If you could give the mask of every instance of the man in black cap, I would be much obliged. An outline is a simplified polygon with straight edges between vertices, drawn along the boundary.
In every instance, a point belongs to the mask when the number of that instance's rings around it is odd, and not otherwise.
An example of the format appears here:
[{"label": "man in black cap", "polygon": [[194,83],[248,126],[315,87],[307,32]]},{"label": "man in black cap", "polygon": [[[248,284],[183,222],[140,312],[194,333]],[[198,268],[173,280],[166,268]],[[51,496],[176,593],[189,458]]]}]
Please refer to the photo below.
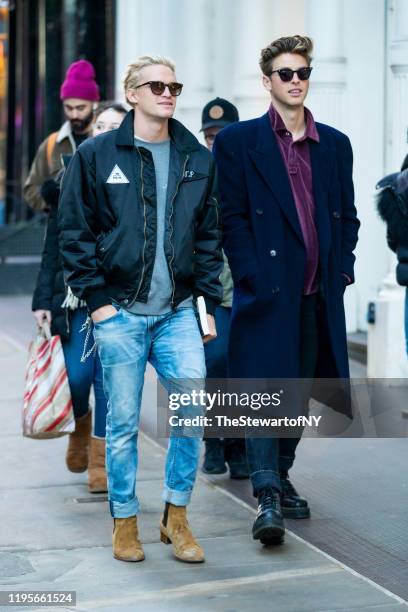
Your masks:
[{"label": "man in black cap", "polygon": [[[205,346],[205,353],[207,373],[207,378],[221,379],[227,377],[227,353],[233,289],[233,283],[227,258],[224,253],[224,267],[219,279],[223,287],[223,302],[215,309],[215,316],[217,328],[217,338]],[[248,478],[249,474],[246,459],[245,439],[228,438],[224,439],[216,438],[206,438],[205,443],[205,455],[202,470],[208,474],[222,474],[227,471],[226,462],[228,465],[231,479],[241,479]],[[240,120],[237,108],[227,100],[218,97],[206,104],[202,112],[202,125],[201,130],[204,134],[204,138],[208,149],[211,151],[217,133],[224,127]]]},{"label": "man in black cap", "polygon": [[218,97],[206,104],[202,112],[202,124],[201,131],[204,132],[204,139],[209,150],[212,151],[212,147],[217,134],[222,128],[235,122],[239,121],[239,116],[237,108],[231,103],[223,98]]}]

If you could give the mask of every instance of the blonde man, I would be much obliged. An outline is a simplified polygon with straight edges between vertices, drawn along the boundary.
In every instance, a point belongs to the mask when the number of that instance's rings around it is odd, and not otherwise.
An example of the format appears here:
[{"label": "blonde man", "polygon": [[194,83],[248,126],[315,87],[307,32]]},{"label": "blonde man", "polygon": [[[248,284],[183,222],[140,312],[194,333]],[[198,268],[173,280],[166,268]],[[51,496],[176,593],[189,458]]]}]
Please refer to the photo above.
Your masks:
[{"label": "blonde man", "polygon": [[[118,129],[85,142],[73,157],[64,179],[59,216],[62,252],[68,283],[76,295],[86,301],[92,317],[96,342],[103,367],[105,392],[108,398],[106,447],[110,509],[114,519],[113,550],[115,558],[126,561],[141,561],[145,557],[138,534],[137,519],[139,503],[135,493],[137,462],[137,436],[145,367],[149,360],[163,382],[178,379],[205,379],[204,349],[193,307],[193,297],[203,296],[206,303],[210,333],[203,340],[207,341],[216,336],[213,313],[223,294],[218,278],[222,268],[217,206],[214,191],[214,167],[212,156],[182,124],[172,118],[183,85],[177,81],[173,63],[168,58],[144,56],[129,66],[124,82],[126,98],[133,108]],[[173,544],[175,556],[185,562],[204,561],[203,550],[192,535],[186,516],[186,507],[190,500],[197,470],[201,439],[193,437],[170,437],[163,495],[165,507],[160,529],[162,542]]]}]

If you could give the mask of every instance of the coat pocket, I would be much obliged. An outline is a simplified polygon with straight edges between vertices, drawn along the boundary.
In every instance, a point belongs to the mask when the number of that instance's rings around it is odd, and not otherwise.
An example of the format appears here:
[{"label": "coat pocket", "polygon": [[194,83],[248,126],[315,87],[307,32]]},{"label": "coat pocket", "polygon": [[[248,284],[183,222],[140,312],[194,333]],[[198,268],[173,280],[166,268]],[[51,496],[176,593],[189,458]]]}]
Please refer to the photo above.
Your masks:
[{"label": "coat pocket", "polygon": [[105,272],[109,271],[111,259],[113,254],[115,250],[114,245],[116,244],[117,234],[117,227],[113,227],[110,231],[102,233],[97,237],[96,244],[96,255],[98,264]]}]

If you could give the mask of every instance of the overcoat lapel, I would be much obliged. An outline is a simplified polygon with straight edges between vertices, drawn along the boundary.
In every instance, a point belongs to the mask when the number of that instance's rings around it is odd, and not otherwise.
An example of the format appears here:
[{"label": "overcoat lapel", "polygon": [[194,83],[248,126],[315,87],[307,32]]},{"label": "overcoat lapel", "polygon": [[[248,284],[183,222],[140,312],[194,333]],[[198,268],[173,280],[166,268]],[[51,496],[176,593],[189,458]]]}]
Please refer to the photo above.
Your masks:
[{"label": "overcoat lapel", "polygon": [[258,171],[272,192],[288,221],[298,237],[303,242],[303,238],[296,207],[291,188],[287,171],[274,133],[271,125],[268,112],[258,120],[258,134],[256,148],[248,151]]}]

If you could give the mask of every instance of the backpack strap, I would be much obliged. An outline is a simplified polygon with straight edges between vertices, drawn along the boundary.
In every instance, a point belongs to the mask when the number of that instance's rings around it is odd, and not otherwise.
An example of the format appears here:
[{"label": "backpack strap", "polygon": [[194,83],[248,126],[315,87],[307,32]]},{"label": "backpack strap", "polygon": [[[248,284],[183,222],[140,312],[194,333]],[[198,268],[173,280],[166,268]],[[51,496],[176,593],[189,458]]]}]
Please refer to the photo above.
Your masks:
[{"label": "backpack strap", "polygon": [[49,136],[47,140],[46,151],[48,168],[51,173],[51,167],[52,155],[56,142],[58,136],[58,132],[54,132],[49,135]]}]

